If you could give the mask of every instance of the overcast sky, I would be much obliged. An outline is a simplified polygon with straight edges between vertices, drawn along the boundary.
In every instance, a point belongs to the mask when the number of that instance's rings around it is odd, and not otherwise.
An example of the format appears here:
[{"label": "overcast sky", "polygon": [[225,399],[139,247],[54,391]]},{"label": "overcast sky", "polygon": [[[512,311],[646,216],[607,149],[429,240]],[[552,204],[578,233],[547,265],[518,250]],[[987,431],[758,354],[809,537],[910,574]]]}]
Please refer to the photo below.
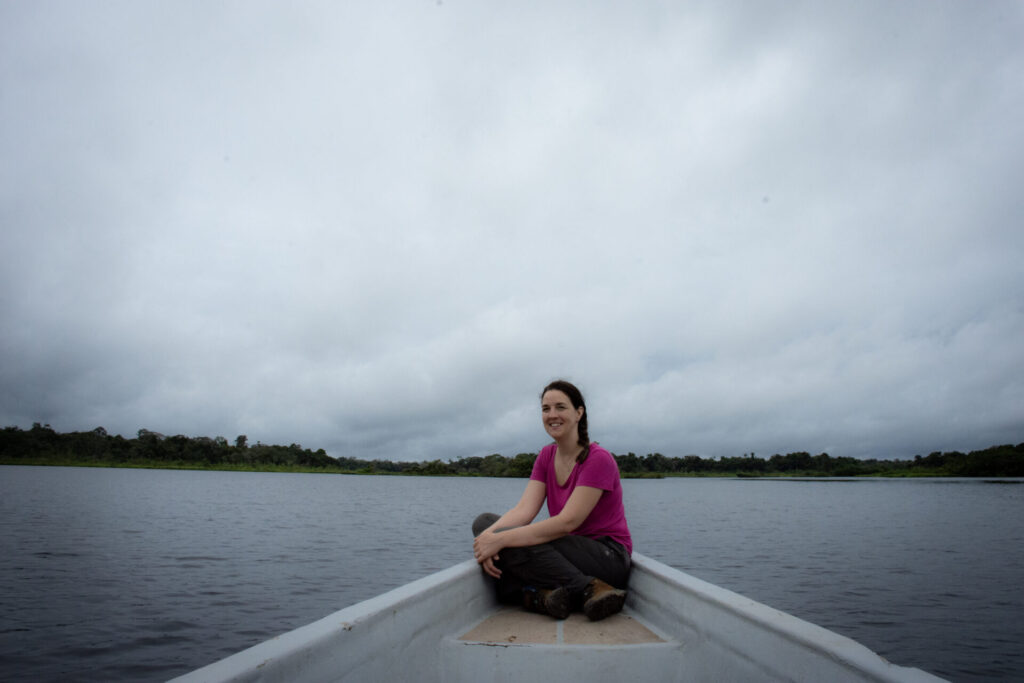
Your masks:
[{"label": "overcast sky", "polygon": [[1021,2],[522,2],[28,2],[0,0],[0,426],[49,423],[60,432],[96,428],[133,437],[138,429],[323,448],[332,456],[413,460],[534,452],[548,441],[539,418],[539,390],[557,376],[577,382],[588,399],[592,438],[616,453],[719,456],[825,451],[835,456],[896,458],[1024,441],[1024,8]]}]

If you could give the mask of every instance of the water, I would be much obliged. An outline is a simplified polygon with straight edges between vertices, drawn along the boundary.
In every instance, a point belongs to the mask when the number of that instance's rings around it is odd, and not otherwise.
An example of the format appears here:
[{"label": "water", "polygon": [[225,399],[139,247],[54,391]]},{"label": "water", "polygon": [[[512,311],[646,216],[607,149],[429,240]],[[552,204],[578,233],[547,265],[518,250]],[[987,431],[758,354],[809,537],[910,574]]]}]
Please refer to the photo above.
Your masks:
[{"label": "water", "polygon": [[[896,664],[915,666],[955,681],[1024,680],[1024,600],[1020,588],[1024,580],[1024,485],[967,480],[908,480],[798,481],[720,479],[625,483],[632,505],[628,511],[639,551],[704,579],[858,640]],[[671,487],[661,494],[654,492],[661,482]]]},{"label": "water", "polygon": [[[193,669],[352,604],[470,557],[469,523],[480,510],[504,511],[518,500],[524,480],[2,467],[0,473],[0,677],[4,681],[159,681]],[[815,482],[726,479],[625,480],[627,512],[638,552],[856,639],[898,664],[917,666],[955,681],[1024,680],[1024,604],[1019,586],[1024,578],[1024,486],[959,480]]]}]

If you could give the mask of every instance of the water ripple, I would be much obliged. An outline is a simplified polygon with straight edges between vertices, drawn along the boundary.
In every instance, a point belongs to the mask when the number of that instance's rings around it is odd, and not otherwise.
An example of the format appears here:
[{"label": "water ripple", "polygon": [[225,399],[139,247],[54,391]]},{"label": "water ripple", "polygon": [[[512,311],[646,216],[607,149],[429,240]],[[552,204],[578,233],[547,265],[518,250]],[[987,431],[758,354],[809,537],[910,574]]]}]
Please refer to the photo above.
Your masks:
[{"label": "water ripple", "polygon": [[[0,680],[67,681],[161,681],[192,669],[469,557],[469,521],[480,511],[514,504],[521,492],[522,480],[440,479],[12,467],[0,479],[0,497],[13,513],[6,521],[5,553],[0,554]],[[1022,583],[1024,560],[1024,533],[1024,488],[967,482],[938,486],[923,482],[858,482],[849,486],[727,480],[624,481],[627,512],[638,551],[764,603],[853,637],[896,663],[921,667],[956,681],[1024,680],[1022,598],[1008,588]]]}]

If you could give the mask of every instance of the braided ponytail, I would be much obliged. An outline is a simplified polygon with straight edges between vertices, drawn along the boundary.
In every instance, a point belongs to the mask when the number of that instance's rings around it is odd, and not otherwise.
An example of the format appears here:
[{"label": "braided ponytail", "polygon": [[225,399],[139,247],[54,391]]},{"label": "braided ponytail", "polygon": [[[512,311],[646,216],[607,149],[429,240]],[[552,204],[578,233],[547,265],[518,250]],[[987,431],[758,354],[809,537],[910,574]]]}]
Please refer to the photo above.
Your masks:
[{"label": "braided ponytail", "polygon": [[576,386],[565,380],[555,380],[545,387],[541,394],[541,399],[550,390],[557,390],[563,392],[569,398],[573,408],[578,409],[583,408],[583,413],[577,424],[578,434],[578,445],[583,449],[576,459],[577,464],[585,461],[589,454],[588,415],[582,393]]}]

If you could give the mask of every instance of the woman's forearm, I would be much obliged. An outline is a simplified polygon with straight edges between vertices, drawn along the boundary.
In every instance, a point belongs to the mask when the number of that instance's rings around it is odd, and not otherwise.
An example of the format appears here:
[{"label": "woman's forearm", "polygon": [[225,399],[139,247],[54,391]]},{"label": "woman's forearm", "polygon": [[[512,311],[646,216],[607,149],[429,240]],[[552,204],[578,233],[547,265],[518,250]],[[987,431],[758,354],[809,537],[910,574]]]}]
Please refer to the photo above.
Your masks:
[{"label": "woman's forearm", "polygon": [[[522,547],[543,544],[569,534],[576,526],[570,526],[561,516],[556,516],[535,523],[517,526],[500,532],[502,547]],[[493,529],[499,529],[504,528],[496,525]]]},{"label": "woman's forearm", "polygon": [[528,517],[527,514],[521,511],[517,508],[513,508],[500,517],[496,522],[489,527],[486,531],[494,531],[500,529],[508,529],[527,525],[532,521],[532,517]]},{"label": "woman's forearm", "polygon": [[486,530],[493,531],[497,529],[505,529],[528,525],[533,521],[540,509],[545,497],[545,488],[542,482],[530,480],[522,496],[516,505],[509,510]]},{"label": "woman's forearm", "polygon": [[[505,528],[500,521],[488,530],[496,537],[491,542],[504,547],[522,547],[543,544],[570,534],[582,524],[594,508],[603,492],[599,489],[587,486],[578,486],[573,492],[563,508],[557,515],[537,522],[520,525],[509,524],[507,530],[496,533],[493,530]],[[521,507],[517,506],[509,513],[510,519],[516,519],[510,515]]]},{"label": "woman's forearm", "polygon": [[[536,523],[520,525],[511,524],[524,519],[513,510],[505,514],[496,522],[477,536],[473,541],[474,555],[478,563],[492,562],[497,559],[503,548],[518,547],[541,544],[566,535],[572,528],[566,528],[563,521],[556,518],[549,518]],[[485,570],[493,576],[498,576],[485,566]]]}]

